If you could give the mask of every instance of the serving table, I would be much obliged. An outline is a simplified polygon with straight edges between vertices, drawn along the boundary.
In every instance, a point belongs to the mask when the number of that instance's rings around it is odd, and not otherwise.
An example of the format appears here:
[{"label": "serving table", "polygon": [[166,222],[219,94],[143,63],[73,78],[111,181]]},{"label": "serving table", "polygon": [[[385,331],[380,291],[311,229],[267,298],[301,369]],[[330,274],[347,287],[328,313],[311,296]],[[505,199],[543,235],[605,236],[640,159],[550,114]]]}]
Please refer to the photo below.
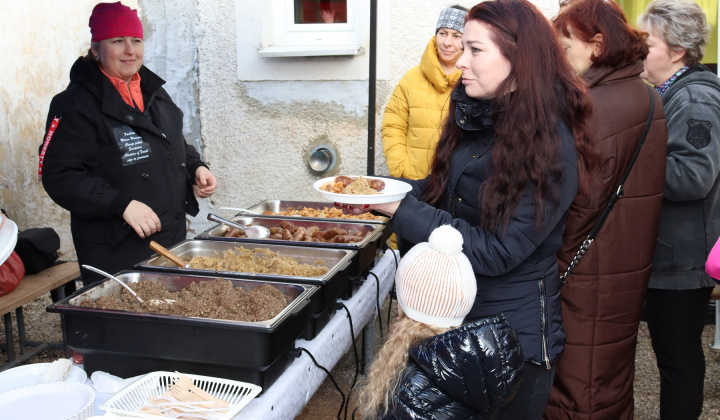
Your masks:
[{"label": "serving table", "polygon": [[[7,350],[8,362],[0,367],[0,372],[20,365],[49,347],[56,348],[65,348],[64,343],[46,343],[26,339],[24,318],[22,306],[53,290],[57,290],[59,298],[64,298],[64,285],[80,276],[80,271],[77,262],[60,262],[36,274],[29,274],[24,277],[15,289],[0,298],[0,315],[4,317],[5,335],[5,343],[0,343],[0,348]],[[15,309],[20,346],[20,357],[16,357],[14,353],[11,314]],[[36,347],[30,352],[29,347]]]},{"label": "serving table", "polygon": [[[320,386],[327,375],[317,367],[306,353],[302,352],[285,370],[282,374],[272,385],[240,411],[233,419],[238,420],[257,420],[288,419],[297,416]],[[348,309],[352,318],[354,332],[356,336],[363,330],[366,334],[366,342],[365,361],[367,366],[372,357],[374,335],[373,322],[376,316],[376,302],[382,303],[391,289],[394,282],[397,256],[393,250],[387,249],[370,271],[376,276],[368,275],[359,288],[349,300],[340,300]],[[302,347],[311,353],[319,364],[330,371],[351,347],[354,337],[351,339],[350,327],[347,312],[341,308],[313,340],[296,339],[295,348]],[[105,413],[98,408],[100,404],[110,398],[112,394],[96,393],[96,416]]]},{"label": "serving table", "polygon": [[[264,419],[265,420],[293,418],[299,414],[327,376],[322,370],[316,367],[308,355],[303,352],[299,358],[295,359],[275,383],[260,396],[252,401],[235,416],[236,420]],[[342,308],[312,341],[300,339],[296,341],[296,347],[302,347],[311,352],[320,365],[330,370],[350,348],[352,343],[347,312]],[[376,313],[377,285],[374,277],[369,275],[355,294],[349,300],[339,301],[345,304],[351,314],[354,334],[360,333],[367,325],[366,336],[369,341],[373,339],[373,325],[370,321],[374,320]],[[395,258],[392,250],[387,250],[371,271],[379,278],[379,300],[381,304],[391,289],[394,282],[395,270]],[[371,353],[366,352],[367,357],[371,357]],[[368,347],[373,348],[370,342]]]}]

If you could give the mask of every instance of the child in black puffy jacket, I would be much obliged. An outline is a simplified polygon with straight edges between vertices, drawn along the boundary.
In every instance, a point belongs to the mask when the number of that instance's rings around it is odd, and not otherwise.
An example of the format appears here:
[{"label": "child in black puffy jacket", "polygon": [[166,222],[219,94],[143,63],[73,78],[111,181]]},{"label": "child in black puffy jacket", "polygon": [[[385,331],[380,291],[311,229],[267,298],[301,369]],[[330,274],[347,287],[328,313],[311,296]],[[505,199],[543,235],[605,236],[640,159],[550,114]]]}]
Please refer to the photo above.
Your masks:
[{"label": "child in black puffy jacket", "polygon": [[476,294],[476,280],[470,263],[462,251],[463,239],[460,233],[448,224],[433,230],[428,242],[421,243],[412,248],[400,262],[395,279],[401,319],[394,328],[372,366],[366,386],[361,395],[360,409],[365,419],[434,419],[488,419],[514,397],[519,387],[524,356],[516,335],[503,314],[484,318],[462,326],[462,321],[473,305]]}]

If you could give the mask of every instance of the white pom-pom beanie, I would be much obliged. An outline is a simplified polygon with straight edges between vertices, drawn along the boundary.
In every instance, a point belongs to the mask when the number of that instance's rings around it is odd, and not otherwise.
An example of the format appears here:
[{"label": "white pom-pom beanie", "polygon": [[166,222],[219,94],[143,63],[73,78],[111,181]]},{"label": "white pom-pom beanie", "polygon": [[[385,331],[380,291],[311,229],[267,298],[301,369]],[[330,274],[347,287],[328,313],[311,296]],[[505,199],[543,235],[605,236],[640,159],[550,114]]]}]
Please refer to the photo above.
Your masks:
[{"label": "white pom-pom beanie", "polygon": [[397,299],[404,313],[410,318],[419,322],[443,328],[460,326],[473,305],[477,290],[476,279],[470,262],[462,252],[463,238],[459,231],[449,225],[444,225],[435,229],[431,234],[428,241],[416,245],[406,253],[399,264],[395,279]]}]

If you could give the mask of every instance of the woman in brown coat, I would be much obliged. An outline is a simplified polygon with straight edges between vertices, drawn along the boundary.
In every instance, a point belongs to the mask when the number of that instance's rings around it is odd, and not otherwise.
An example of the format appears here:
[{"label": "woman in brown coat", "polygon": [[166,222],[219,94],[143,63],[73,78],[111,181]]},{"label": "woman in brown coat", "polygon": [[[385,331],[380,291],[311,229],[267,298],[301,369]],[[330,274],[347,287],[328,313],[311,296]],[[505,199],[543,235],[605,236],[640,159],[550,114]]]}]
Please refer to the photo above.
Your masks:
[{"label": "woman in brown coat", "polygon": [[[558,363],[552,392],[545,414],[545,419],[633,419],[633,387],[636,340],[656,242],[665,180],[667,129],[661,100],[654,90],[655,106],[653,121],[647,138],[624,186],[624,195],[619,199],[593,243],[562,289],[562,309],[566,339],[565,350]],[[596,148],[603,161],[598,187],[599,201],[580,194],[571,205],[561,248],[558,254],[560,271],[564,272],[622,178],[636,150],[649,113],[649,94],[645,83],[639,78],[648,49],[646,42],[647,35],[628,26],[622,11],[616,3],[599,0],[572,0],[556,18],[554,24],[572,66],[589,87],[594,107],[591,130]]]}]

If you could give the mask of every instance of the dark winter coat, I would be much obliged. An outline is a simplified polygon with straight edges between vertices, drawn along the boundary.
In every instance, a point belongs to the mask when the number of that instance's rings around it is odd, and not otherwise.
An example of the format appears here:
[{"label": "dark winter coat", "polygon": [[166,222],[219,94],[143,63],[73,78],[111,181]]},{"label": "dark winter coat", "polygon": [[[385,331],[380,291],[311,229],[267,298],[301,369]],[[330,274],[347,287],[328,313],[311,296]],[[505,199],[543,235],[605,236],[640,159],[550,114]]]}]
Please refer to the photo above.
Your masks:
[{"label": "dark winter coat", "polygon": [[450,224],[462,233],[464,241],[463,251],[472,264],[477,280],[477,296],[473,307],[466,319],[471,320],[504,313],[517,333],[526,359],[535,363],[549,366],[562,352],[564,340],[560,304],[560,286],[556,253],[560,246],[566,213],[577,192],[578,186],[577,154],[572,133],[562,122],[558,127],[561,137],[561,149],[557,158],[561,169],[561,178],[557,181],[559,193],[557,202],[549,201],[546,205],[546,213],[541,226],[537,227],[533,185],[527,186],[506,229],[498,229],[497,234],[492,234],[479,227],[481,214],[478,193],[482,184],[492,173],[492,148],[496,140],[491,119],[477,113],[477,100],[469,100],[469,104],[459,103],[455,115],[457,125],[464,129],[463,137],[452,154],[448,181],[443,202],[438,209],[419,200],[427,180],[414,181],[412,190],[402,201],[392,219],[393,229],[400,237],[411,243],[427,241],[431,232],[440,225]]},{"label": "dark winter coat", "polygon": [[[166,82],[145,67],[140,68],[141,86],[145,108],[144,112],[126,104],[108,78],[103,75],[97,65],[82,56],[72,66],[68,88],[54,97],[50,105],[45,140],[54,118],[59,118],[41,163],[43,186],[52,200],[70,212],[73,239],[80,264],[89,264],[111,273],[131,267],[153,253],[148,244],[151,239],[167,247],[185,238],[186,230],[185,213],[198,214],[198,204],[192,190],[196,168],[204,165],[195,148],[186,143],[183,133],[183,114],[161,86]],[[161,231],[143,240],[124,222],[122,215],[131,200],[136,200],[151,207],[161,221]]]},{"label": "dark winter coat", "polygon": [[394,403],[384,419],[461,419],[465,420],[489,418],[513,398],[519,388],[524,357],[516,335],[505,317],[501,314],[471,323],[430,338],[410,350],[410,359],[394,395]]},{"label": "dark winter coat", "polygon": [[661,97],[666,112],[669,135],[667,151],[667,174],[658,240],[649,287],[660,289],[684,290],[712,287],[716,284],[704,270],[705,261],[720,233],[720,137],[720,80],[716,74],[701,65],[697,65],[688,70],[678,78]]},{"label": "dark winter coat", "polygon": [[[636,338],[649,279],[653,253],[657,237],[665,178],[667,131],[661,99],[652,88],[655,99],[653,121],[643,147],[624,186],[624,195],[615,205],[597,237],[562,289],[562,310],[566,339],[565,350],[557,365],[553,389],[545,414],[545,419],[629,419],[633,417],[633,385]],[[558,259],[560,270],[564,272],[622,178],[635,152],[648,117],[650,99],[646,84],[638,77],[644,66],[639,62],[620,68],[591,68],[583,77],[589,86],[594,106],[592,121],[593,143],[602,160],[602,172],[598,180],[598,188],[604,192],[602,202],[592,205],[585,196],[578,196],[571,206]]]}]

